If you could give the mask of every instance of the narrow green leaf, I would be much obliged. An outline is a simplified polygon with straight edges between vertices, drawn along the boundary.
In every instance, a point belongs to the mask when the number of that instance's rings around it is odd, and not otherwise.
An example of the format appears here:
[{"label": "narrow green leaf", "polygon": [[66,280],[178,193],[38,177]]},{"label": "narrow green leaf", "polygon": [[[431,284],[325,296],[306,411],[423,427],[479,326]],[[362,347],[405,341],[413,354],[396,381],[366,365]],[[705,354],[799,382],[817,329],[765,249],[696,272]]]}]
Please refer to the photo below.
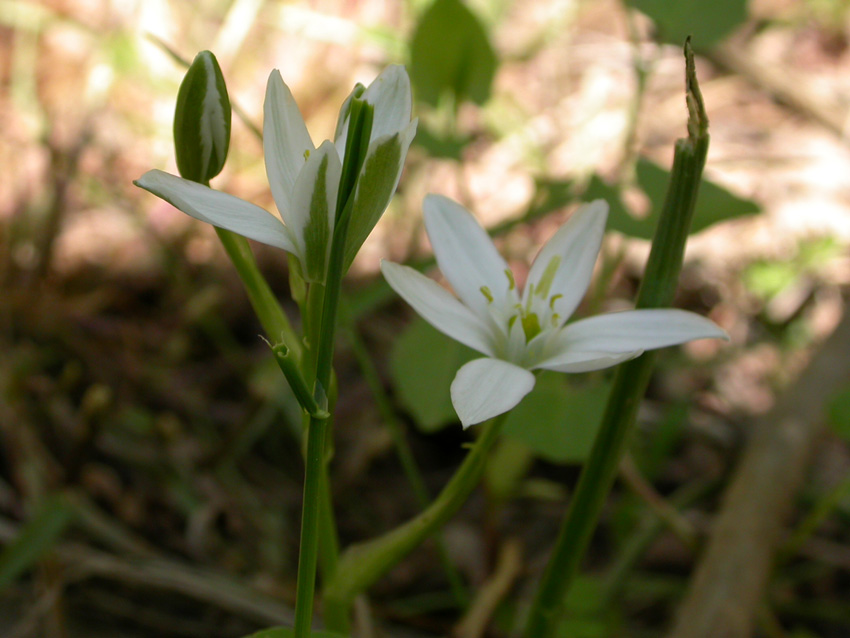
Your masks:
[{"label": "narrow green leaf", "polygon": [[195,57],[182,82],[177,97],[173,130],[177,165],[181,176],[192,181],[206,184],[222,170],[229,147],[231,124],[231,107],[223,75],[214,55],[208,51],[203,51]]},{"label": "narrow green leaf", "polygon": [[15,539],[5,547],[0,555],[0,591],[9,585],[16,579],[29,570],[55,545],[74,518],[74,507],[65,494],[58,493],[49,497],[43,502],[34,516],[23,525]]},{"label": "narrow green leaf", "polygon": [[444,93],[451,93],[458,103],[465,100],[470,100],[478,104],[484,104],[490,96],[491,86],[497,66],[497,60],[483,25],[461,0],[435,0],[422,16],[414,33],[411,44],[411,78],[418,99],[435,107]]}]

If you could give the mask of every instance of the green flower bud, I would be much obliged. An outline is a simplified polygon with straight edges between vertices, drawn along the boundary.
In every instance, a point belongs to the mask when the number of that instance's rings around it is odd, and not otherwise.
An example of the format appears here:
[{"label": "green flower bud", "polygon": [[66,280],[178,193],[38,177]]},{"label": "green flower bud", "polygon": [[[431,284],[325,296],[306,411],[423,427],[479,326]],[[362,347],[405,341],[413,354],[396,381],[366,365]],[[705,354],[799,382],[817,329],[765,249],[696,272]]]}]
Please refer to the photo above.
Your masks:
[{"label": "green flower bud", "polygon": [[179,172],[185,179],[206,184],[222,170],[228,152],[231,127],[231,108],[223,75],[214,55],[208,51],[202,51],[195,57],[184,78],[178,92],[173,129],[177,164]]}]

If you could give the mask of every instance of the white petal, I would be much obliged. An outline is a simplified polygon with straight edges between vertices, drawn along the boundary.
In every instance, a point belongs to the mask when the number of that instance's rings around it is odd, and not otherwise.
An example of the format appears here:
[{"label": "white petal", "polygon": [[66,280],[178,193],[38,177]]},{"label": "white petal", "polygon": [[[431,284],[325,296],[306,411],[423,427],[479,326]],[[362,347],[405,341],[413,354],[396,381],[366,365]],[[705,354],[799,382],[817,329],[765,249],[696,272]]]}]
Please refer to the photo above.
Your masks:
[{"label": "white petal", "polygon": [[380,137],[397,133],[408,126],[411,120],[411,113],[412,103],[410,81],[404,66],[398,65],[392,65],[383,70],[365,91],[363,97],[366,101],[375,106],[374,121],[370,139],[374,140]]},{"label": "white petal", "polygon": [[302,262],[305,278],[309,281],[324,282],[325,273],[334,226],[337,195],[341,170],[341,165],[333,143],[327,140],[311,154],[295,183],[292,200],[293,210],[300,212],[292,222],[297,225],[290,228],[304,255]]},{"label": "white petal", "polygon": [[435,255],[441,270],[460,298],[481,317],[489,316],[488,299],[482,289],[486,287],[487,292],[499,307],[519,302],[515,289],[510,289],[507,264],[498,253],[487,233],[478,223],[472,215],[459,204],[445,197],[431,194],[426,197],[423,204],[425,224]]},{"label": "white petal", "polygon": [[579,373],[605,369],[639,356],[644,351],[638,351],[614,354],[601,352],[573,351],[567,351],[551,357],[534,367],[535,369],[540,368],[566,373]]},{"label": "white petal", "polygon": [[534,388],[535,378],[531,372],[513,364],[498,359],[484,358],[474,360],[461,367],[451,385],[452,402],[464,428],[483,421],[512,409]]},{"label": "white petal", "polygon": [[292,208],[292,194],[296,180],[307,159],[307,155],[315,150],[303,118],[289,89],[282,79],[278,70],[274,70],[268,80],[264,106],[263,141],[266,170],[273,196],[284,223],[291,227],[297,226],[295,220],[300,212]]},{"label": "white petal", "polygon": [[[533,285],[535,290],[539,289],[540,281],[553,259],[558,260],[558,266],[550,285],[546,294],[547,299],[556,294],[563,295],[554,302],[554,310],[560,316],[562,325],[572,315],[587,291],[604,234],[608,211],[608,204],[603,200],[596,200],[579,208],[545,245],[535,259],[529,274],[524,297],[530,293]],[[553,276],[548,272],[547,277]]]},{"label": "white petal", "polygon": [[646,309],[613,313],[587,318],[568,325],[558,335],[553,349],[560,352],[571,351],[590,352],[623,353],[655,349],[680,344],[697,339],[710,338],[728,339],[727,334],[710,320],[693,313],[676,309]]},{"label": "white petal", "polygon": [[[388,66],[370,85],[360,97],[375,107],[372,129],[370,135],[370,143],[381,137],[397,133],[408,127],[411,121],[412,100],[409,77],[404,67],[399,65]],[[335,144],[341,158],[344,157],[349,126],[348,107],[349,97],[341,110],[335,134]]]},{"label": "white petal", "polygon": [[295,244],[288,230],[275,216],[263,209],[231,195],[210,188],[169,174],[159,170],[151,170],[134,183],[163,199],[190,216],[213,225],[232,231],[251,239],[280,248],[297,255]]},{"label": "white petal", "polygon": [[382,260],[381,268],[385,278],[391,287],[427,321],[443,333],[460,342],[485,354],[493,355],[489,331],[479,318],[437,283],[413,269],[409,267]]}]

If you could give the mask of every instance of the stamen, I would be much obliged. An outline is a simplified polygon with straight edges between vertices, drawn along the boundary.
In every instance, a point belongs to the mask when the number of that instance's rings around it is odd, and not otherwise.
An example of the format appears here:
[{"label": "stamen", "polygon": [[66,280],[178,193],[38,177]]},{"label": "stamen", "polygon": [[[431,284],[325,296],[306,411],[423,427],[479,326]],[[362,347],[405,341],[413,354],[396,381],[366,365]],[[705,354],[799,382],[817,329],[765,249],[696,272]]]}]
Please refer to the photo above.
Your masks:
[{"label": "stamen", "polygon": [[484,295],[488,302],[488,304],[492,304],[494,300],[494,298],[490,290],[487,286],[481,286],[480,288],[480,292]]},{"label": "stamen", "polygon": [[557,272],[559,266],[561,262],[561,258],[558,254],[551,258],[537,284],[536,292],[541,298],[545,298],[548,294]]},{"label": "stamen", "polygon": [[305,162],[307,161],[310,155],[310,151],[309,149],[305,149],[304,154],[304,158]]},{"label": "stamen", "polygon": [[560,317],[557,313],[553,313],[550,318],[550,321],[553,327],[557,328],[560,322]]},{"label": "stamen", "polygon": [[558,299],[562,298],[563,296],[561,293],[554,295],[549,299],[549,306],[551,310],[554,310],[554,305]]},{"label": "stamen", "polygon": [[522,315],[522,325],[526,338],[526,342],[531,341],[535,336],[541,332],[541,328],[538,317],[535,313],[530,313]]},{"label": "stamen", "polygon": [[516,287],[516,285],[515,280],[512,271],[509,269],[505,269],[505,275],[506,275],[509,282],[509,289],[513,291]]}]

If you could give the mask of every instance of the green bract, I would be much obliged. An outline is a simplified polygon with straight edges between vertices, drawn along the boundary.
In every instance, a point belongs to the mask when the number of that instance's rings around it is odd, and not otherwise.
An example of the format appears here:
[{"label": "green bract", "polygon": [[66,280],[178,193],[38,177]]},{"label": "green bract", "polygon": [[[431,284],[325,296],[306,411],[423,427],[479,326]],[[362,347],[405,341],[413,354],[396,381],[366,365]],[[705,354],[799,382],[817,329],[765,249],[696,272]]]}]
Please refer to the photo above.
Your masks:
[{"label": "green bract", "polygon": [[381,73],[369,87],[358,86],[344,105],[336,129],[335,142],[327,140],[315,148],[292,94],[276,70],[269,76],[264,107],[264,152],[267,175],[280,218],[243,200],[158,170],[149,171],[134,183],[172,204],[190,216],[261,242],[284,249],[297,257],[306,280],[322,283],[326,280],[331,240],[333,235],[352,101],[355,97],[372,105],[374,115],[367,144],[360,145],[363,156],[354,164],[361,167],[353,183],[350,220],[345,248],[345,267],[349,266],[354,256],[388,205],[397,185],[408,149],[416,130],[416,120],[411,121],[410,79],[402,66],[390,66]]},{"label": "green bract", "polygon": [[195,58],[184,78],[178,92],[173,129],[177,165],[180,173],[185,179],[206,184],[222,170],[228,152],[231,128],[231,107],[223,75],[214,55],[208,51],[202,51]]}]

